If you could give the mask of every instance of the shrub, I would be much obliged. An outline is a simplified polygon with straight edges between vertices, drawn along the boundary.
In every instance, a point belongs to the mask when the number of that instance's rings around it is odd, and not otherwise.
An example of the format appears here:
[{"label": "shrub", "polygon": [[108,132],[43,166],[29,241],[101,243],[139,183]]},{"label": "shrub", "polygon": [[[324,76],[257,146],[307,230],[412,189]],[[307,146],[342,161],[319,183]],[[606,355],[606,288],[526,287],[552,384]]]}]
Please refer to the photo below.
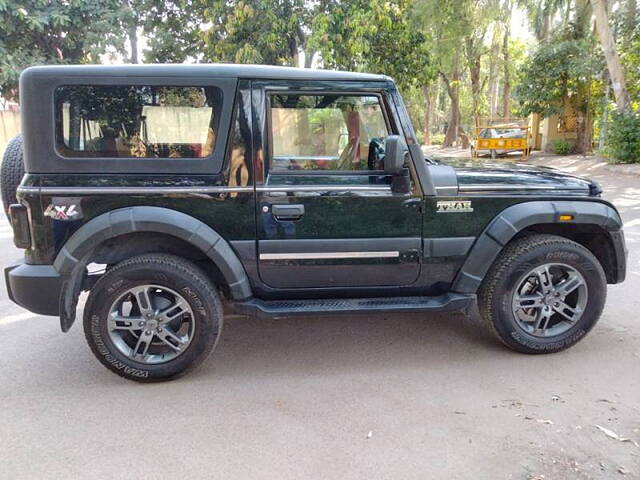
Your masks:
[{"label": "shrub", "polygon": [[431,137],[431,144],[434,145],[441,145],[444,143],[445,135],[443,134],[438,133],[436,134],[432,134]]},{"label": "shrub", "polygon": [[631,112],[629,113],[614,111],[611,115],[611,120],[607,137],[605,143],[605,154],[615,163],[640,163],[640,114]]},{"label": "shrub", "polygon": [[573,149],[574,145],[570,142],[563,139],[559,139],[554,141],[552,148],[554,153],[561,155],[566,155],[570,153]]}]

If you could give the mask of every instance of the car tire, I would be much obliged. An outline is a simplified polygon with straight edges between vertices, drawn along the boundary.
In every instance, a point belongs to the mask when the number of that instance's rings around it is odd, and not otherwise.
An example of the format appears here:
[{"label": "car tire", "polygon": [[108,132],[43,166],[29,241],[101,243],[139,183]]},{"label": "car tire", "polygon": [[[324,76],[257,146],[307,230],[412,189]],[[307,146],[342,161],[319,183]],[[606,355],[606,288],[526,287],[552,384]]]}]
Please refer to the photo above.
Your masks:
[{"label": "car tire", "polygon": [[9,141],[5,149],[2,160],[2,164],[0,168],[0,185],[2,200],[5,212],[8,217],[9,205],[17,203],[16,194],[17,189],[25,173],[23,159],[23,140],[20,134]]},{"label": "car tire", "polygon": [[504,248],[490,269],[479,291],[479,309],[482,317],[496,335],[507,347],[522,353],[535,354],[558,352],[575,344],[593,328],[602,313],[606,298],[606,279],[602,266],[591,252],[579,244],[563,237],[543,234],[532,234],[513,241]]},{"label": "car tire", "polygon": [[174,379],[201,364],[212,352],[220,335],[223,321],[221,301],[215,288],[205,273],[194,264],[176,256],[163,254],[146,254],[128,259],[109,269],[95,284],[91,290],[84,311],[84,332],[92,352],[104,366],[123,377],[140,382],[148,382]]}]

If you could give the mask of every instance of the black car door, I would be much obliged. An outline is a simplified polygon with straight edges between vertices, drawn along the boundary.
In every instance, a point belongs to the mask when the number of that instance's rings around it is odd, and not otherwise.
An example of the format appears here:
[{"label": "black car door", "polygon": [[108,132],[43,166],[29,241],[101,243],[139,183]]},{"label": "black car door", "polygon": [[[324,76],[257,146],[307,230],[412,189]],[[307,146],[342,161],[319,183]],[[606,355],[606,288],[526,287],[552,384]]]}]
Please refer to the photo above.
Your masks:
[{"label": "black car door", "polygon": [[254,81],[252,88],[254,115],[254,146],[256,153],[256,209],[258,248],[258,269],[261,280],[268,286],[279,289],[392,286],[412,285],[419,276],[422,244],[421,196],[413,190],[400,194],[392,192],[390,176],[384,173],[384,139],[391,134],[398,134],[397,122],[383,85],[369,82],[359,85],[346,82],[327,82],[301,85]]}]

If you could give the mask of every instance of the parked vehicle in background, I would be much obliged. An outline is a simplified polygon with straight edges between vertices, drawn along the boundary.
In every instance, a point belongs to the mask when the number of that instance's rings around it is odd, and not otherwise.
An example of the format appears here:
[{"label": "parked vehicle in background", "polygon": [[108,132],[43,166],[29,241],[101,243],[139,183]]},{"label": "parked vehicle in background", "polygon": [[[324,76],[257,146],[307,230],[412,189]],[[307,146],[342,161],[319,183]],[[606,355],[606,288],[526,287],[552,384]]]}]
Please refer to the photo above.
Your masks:
[{"label": "parked vehicle in background", "polygon": [[8,206],[16,246],[26,249],[24,262],[4,270],[10,299],[34,313],[57,316],[65,333],[74,324],[79,293],[90,292],[84,310],[84,333],[93,352],[106,367],[130,380],[149,381],[175,378],[202,362],[216,346],[223,324],[223,304],[239,313],[264,317],[391,312],[467,311],[477,302],[484,321],[507,347],[524,353],[553,353],[575,344],[595,325],[604,307],[607,283],[619,283],[625,279],[626,261],[622,222],[615,207],[602,199],[597,183],[551,170],[526,167],[451,167],[424,157],[395,82],[386,76],[292,68],[230,65],[32,67],[21,75],[25,175],[17,188],[17,201]]},{"label": "parked vehicle in background", "polygon": [[528,120],[513,121],[495,120],[481,120],[481,124],[475,128],[475,136],[471,144],[471,157],[476,158],[482,154],[487,154],[494,158],[498,155],[504,155],[514,152],[521,152],[523,160],[527,158],[530,152],[531,146],[529,142],[529,127]]}]

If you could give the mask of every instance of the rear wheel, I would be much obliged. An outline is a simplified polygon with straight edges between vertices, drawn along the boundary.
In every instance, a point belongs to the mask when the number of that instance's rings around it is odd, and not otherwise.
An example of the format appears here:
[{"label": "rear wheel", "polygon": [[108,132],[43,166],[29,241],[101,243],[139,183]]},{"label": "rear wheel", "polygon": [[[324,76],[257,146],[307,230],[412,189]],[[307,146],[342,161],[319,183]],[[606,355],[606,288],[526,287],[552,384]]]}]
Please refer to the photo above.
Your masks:
[{"label": "rear wheel", "polygon": [[199,365],[213,350],[222,328],[222,308],[217,292],[205,274],[193,264],[178,257],[161,254],[149,254],[128,259],[115,266],[102,276],[92,289],[85,307],[84,320],[85,335],[94,354],[107,368],[124,377],[139,381],[154,381],[174,378]]},{"label": "rear wheel", "polygon": [[536,234],[519,239],[508,245],[497,259],[487,275],[481,288],[479,297],[481,314],[501,341],[514,350],[525,353],[551,353],[570,347],[587,334],[600,317],[606,297],[606,280],[602,267],[590,251],[575,242],[562,237]]},{"label": "rear wheel", "polygon": [[9,205],[17,203],[16,194],[17,188],[21,181],[24,175],[23,150],[23,145],[22,136],[18,135],[9,141],[5,149],[2,160],[2,164],[0,168],[0,180],[2,200],[5,212],[8,216]]}]

